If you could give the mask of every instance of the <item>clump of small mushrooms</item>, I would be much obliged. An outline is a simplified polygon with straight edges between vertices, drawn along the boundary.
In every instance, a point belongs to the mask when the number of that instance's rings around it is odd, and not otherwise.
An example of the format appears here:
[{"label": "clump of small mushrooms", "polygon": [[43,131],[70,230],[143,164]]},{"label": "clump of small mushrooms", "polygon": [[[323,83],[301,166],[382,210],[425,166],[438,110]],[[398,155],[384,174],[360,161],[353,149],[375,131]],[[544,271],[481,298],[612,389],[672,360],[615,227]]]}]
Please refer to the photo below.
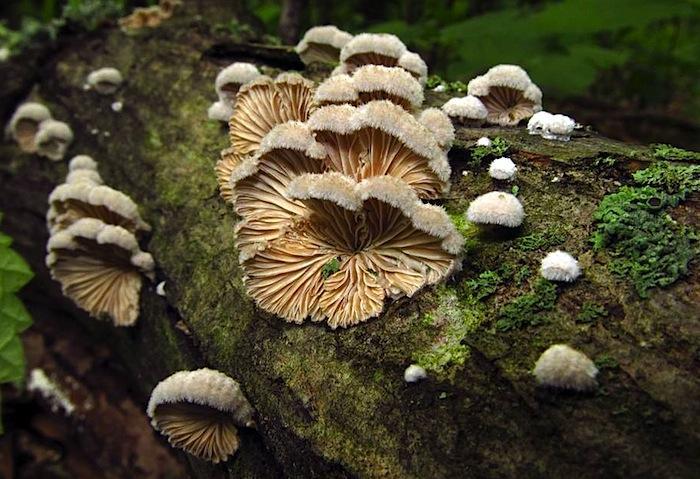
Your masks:
[{"label": "clump of small mushrooms", "polygon": [[327,25],[313,27],[306,31],[300,42],[296,45],[295,50],[306,65],[314,63],[338,63],[341,49],[352,39],[352,35],[347,32],[343,31],[332,25]]},{"label": "clump of small mushrooms", "polygon": [[584,354],[564,344],[555,344],[546,350],[537,361],[533,372],[539,385],[548,387],[581,391],[588,391],[594,389],[597,385],[596,377],[599,371],[593,362]]},{"label": "clump of small mushrooms", "polygon": [[255,427],[254,411],[237,382],[222,372],[204,368],[192,371],[179,371],[164,379],[153,389],[147,408],[147,413],[154,428],[166,437],[172,446],[181,449],[198,458],[215,463],[225,461],[237,451],[240,443],[237,427]]},{"label": "clump of small mushrooms", "polygon": [[531,135],[539,135],[548,140],[569,141],[572,133],[576,126],[576,121],[566,115],[558,114],[554,115],[545,111],[540,111],[532,116],[529,121],[527,126],[528,130]]},{"label": "clump of small mushrooms", "polygon": [[142,275],[153,280],[154,264],[152,256],[140,249],[136,236],[150,230],[149,225],[143,221],[139,214],[137,205],[126,195],[105,185],[97,171],[97,163],[89,156],[81,155],[71,160],[66,182],[56,187],[49,196],[49,208],[47,214],[47,226],[51,235],[48,241],[46,263],[49,268],[53,279],[60,283],[64,294],[92,316],[98,318],[104,315],[110,317],[116,326],[131,326],[137,321],[139,310],[139,294],[142,284]]},{"label": "clump of small mushrooms", "polygon": [[18,106],[11,118],[6,128],[6,135],[16,141],[22,151],[34,153],[54,161],[59,161],[63,159],[73,139],[73,132],[68,124],[53,119],[49,109],[40,103],[32,102],[27,102]]}]

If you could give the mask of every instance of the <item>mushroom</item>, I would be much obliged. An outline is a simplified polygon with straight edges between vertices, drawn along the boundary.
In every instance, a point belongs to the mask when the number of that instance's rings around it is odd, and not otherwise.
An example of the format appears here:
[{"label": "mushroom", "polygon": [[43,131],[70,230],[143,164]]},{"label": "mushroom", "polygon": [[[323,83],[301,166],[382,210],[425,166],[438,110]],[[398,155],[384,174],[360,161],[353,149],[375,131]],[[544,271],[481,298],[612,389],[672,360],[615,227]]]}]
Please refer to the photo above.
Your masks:
[{"label": "mushroom", "polygon": [[556,250],[547,254],[541,263],[540,272],[545,279],[552,281],[574,282],[580,275],[581,271],[578,261],[570,254],[560,250]]},{"label": "mushroom", "polygon": [[343,31],[332,25],[326,25],[313,27],[306,31],[300,42],[296,45],[295,50],[299,55],[304,64],[308,65],[312,63],[338,63],[341,49],[354,37],[347,32]]},{"label": "mushroom", "polygon": [[87,77],[87,84],[101,95],[110,95],[115,93],[123,81],[123,78],[120,72],[115,68],[109,67],[105,67],[92,72]]},{"label": "mushroom", "polygon": [[274,126],[290,121],[305,121],[309,116],[312,110],[314,89],[312,82],[295,73],[282,73],[274,80],[266,76],[262,76],[242,86],[238,93],[235,110],[229,122],[231,145],[239,155],[244,156],[255,152],[259,146],[262,139]]},{"label": "mushroom", "polygon": [[440,147],[446,151],[450,149],[455,137],[455,132],[452,123],[447,115],[441,110],[437,108],[428,108],[422,112],[418,118],[419,122],[432,132],[435,139]]},{"label": "mushroom", "polygon": [[517,167],[510,158],[505,157],[501,157],[492,161],[489,167],[489,174],[492,178],[500,180],[512,180],[515,176],[517,171]]},{"label": "mushroom", "polygon": [[417,53],[406,51],[399,59],[397,65],[407,71],[418,80],[422,87],[424,86],[427,80],[428,69],[426,64],[422,58]]},{"label": "mushroom", "polygon": [[311,173],[296,176],[287,186],[286,197],[301,206],[281,236],[273,239],[243,260],[247,290],[260,307],[288,321],[300,323],[309,316],[314,322],[326,319],[331,328],[352,326],[381,314],[385,297],[413,296],[423,286],[436,283],[450,274],[458,264],[463,239],[441,207],[421,203],[415,191],[399,178],[390,176],[376,176],[358,182],[339,172]]},{"label": "mushroom", "polygon": [[35,137],[35,141],[37,154],[48,158],[53,161],[58,161],[62,160],[70,144],[73,140],[73,133],[68,124],[51,119],[47,119],[41,123]]},{"label": "mushroom", "polygon": [[176,372],[156,385],[151,394],[147,408],[147,413],[154,428],[167,438],[171,445],[201,459],[216,463],[226,460],[237,451],[240,443],[237,427],[254,427],[254,410],[242,392],[238,383],[230,377],[219,371],[204,368],[196,370]]},{"label": "mushroom", "polygon": [[88,170],[97,171],[98,166],[96,161],[91,157],[87,155],[77,155],[71,159],[68,166],[70,172],[75,172],[79,170]]},{"label": "mushroom", "polygon": [[467,212],[467,218],[470,222],[478,224],[493,224],[512,228],[520,226],[524,219],[525,214],[522,205],[518,199],[512,194],[498,191],[493,191],[478,197],[470,203]]},{"label": "mushroom", "polygon": [[468,94],[478,97],[488,110],[487,122],[503,126],[513,126],[518,124],[521,120],[529,118],[535,113],[541,110],[542,98],[542,92],[531,80],[527,73],[521,67],[514,65],[498,65],[493,67],[485,74],[472,79],[468,85]]},{"label": "mushroom", "polygon": [[544,127],[541,136],[545,139],[563,141],[569,141],[576,124],[575,120],[565,115],[557,114],[551,117]]},{"label": "mushroom", "polygon": [[35,138],[41,123],[47,120],[51,119],[51,114],[47,107],[39,103],[31,102],[21,104],[17,109],[12,116],[7,128],[8,134],[18,143],[21,150],[32,153],[36,151],[36,147]]},{"label": "mushroom", "polygon": [[224,201],[231,201],[233,195],[230,178],[233,170],[241,161],[241,157],[235,153],[234,148],[228,148],[220,151],[220,159],[216,162],[215,171],[219,188],[220,195]]},{"label": "mushroom", "polygon": [[557,388],[579,391],[588,391],[594,389],[597,385],[596,377],[599,371],[593,362],[584,354],[565,344],[555,344],[547,349],[538,359],[533,372],[539,385]]},{"label": "mushroom", "polygon": [[379,65],[366,65],[356,69],[352,75],[352,79],[358,94],[361,103],[367,103],[373,100],[388,100],[410,111],[417,109],[423,103],[423,91],[419,82],[409,73],[401,68],[387,67]]},{"label": "mushroom", "polygon": [[221,122],[228,123],[230,120],[234,110],[228,103],[222,100],[219,100],[210,106],[207,111],[207,115],[210,120],[220,121]]},{"label": "mushroom", "polygon": [[[220,71],[215,80],[215,88],[220,102],[222,102],[232,110],[235,105],[236,96],[242,85],[254,80],[262,75],[254,64],[242,62],[235,62]],[[226,119],[226,122],[230,118],[230,113]]]},{"label": "mushroom", "polygon": [[359,96],[353,78],[346,74],[338,74],[340,75],[331,76],[318,85],[314,94],[314,102],[317,107],[339,104],[348,104],[355,105],[359,103]]},{"label": "mushroom", "polygon": [[476,141],[475,145],[478,147],[491,147],[492,145],[492,141],[487,137],[481,137]]},{"label": "mushroom", "polygon": [[530,118],[528,122],[527,128],[530,135],[542,135],[545,127],[551,120],[553,116],[551,113],[544,111],[539,111]]},{"label": "mushroom", "polygon": [[379,34],[362,33],[352,38],[342,49],[340,53],[340,60],[344,66],[344,73],[352,73],[355,69],[365,65],[382,65],[392,67],[397,66],[402,55],[407,52],[406,48],[399,38],[394,35],[388,34]]},{"label": "mushroom", "polygon": [[96,218],[83,218],[76,221],[66,228],[53,234],[48,241],[46,263],[51,273],[52,278],[60,283],[64,295],[72,299],[78,307],[86,311],[92,316],[98,318],[103,315],[109,316],[116,326],[131,326],[136,322],[139,312],[139,294],[142,284],[142,274],[153,278],[154,262],[151,255],[140,250],[135,235],[120,226],[110,225]]},{"label": "mushroom", "polygon": [[415,364],[411,364],[405,369],[404,374],[404,381],[408,383],[414,383],[427,378],[427,374],[426,370],[422,367]]},{"label": "mushroom", "polygon": [[480,127],[485,123],[488,113],[487,109],[478,97],[470,95],[459,98],[452,98],[442,105],[442,111],[446,113],[453,122],[459,125],[470,127]]}]

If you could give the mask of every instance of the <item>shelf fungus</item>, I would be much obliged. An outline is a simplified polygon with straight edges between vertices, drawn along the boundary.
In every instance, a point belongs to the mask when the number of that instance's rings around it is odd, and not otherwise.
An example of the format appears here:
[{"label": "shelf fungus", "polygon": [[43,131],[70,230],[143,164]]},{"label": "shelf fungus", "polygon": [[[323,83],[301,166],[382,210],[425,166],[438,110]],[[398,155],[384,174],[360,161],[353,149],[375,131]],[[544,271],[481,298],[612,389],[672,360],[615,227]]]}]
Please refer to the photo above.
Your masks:
[{"label": "shelf fungus", "polygon": [[[309,316],[313,322],[326,320],[331,328],[346,327],[361,323],[380,314],[386,297],[411,296],[424,286],[438,282],[450,274],[457,266],[463,240],[441,207],[421,203],[415,191],[399,178],[390,176],[376,176],[358,182],[350,177],[334,171],[323,173],[309,173],[294,177],[288,184],[284,195],[296,211],[287,211],[286,224],[273,239],[241,258],[248,292],[261,308],[291,322],[301,323]],[[259,185],[261,201],[272,200],[264,185]],[[264,219],[270,213],[259,215]]]},{"label": "shelf fungus", "polygon": [[493,191],[478,197],[471,202],[467,211],[467,218],[470,222],[478,224],[489,224],[507,227],[517,227],[521,225],[524,219],[525,215],[523,207],[519,200],[512,194],[499,191]]},{"label": "shelf fungus", "polygon": [[59,161],[63,159],[69,146],[73,140],[73,133],[69,125],[63,122],[57,121],[49,118],[41,123],[35,137],[36,151],[40,156],[43,156],[53,161]]},{"label": "shelf fungus", "polygon": [[120,72],[116,68],[106,67],[91,72],[87,77],[87,85],[98,93],[104,95],[111,95],[115,93],[123,82],[123,78]]},{"label": "shelf fungus", "polygon": [[435,139],[440,147],[446,151],[450,149],[455,139],[455,130],[449,117],[441,110],[437,108],[427,108],[420,113],[418,120],[423,125],[432,132]]},{"label": "shelf fungus", "polygon": [[242,157],[255,152],[258,148],[263,137],[277,125],[290,121],[307,121],[313,107],[314,83],[295,73],[282,73],[273,80],[269,77],[262,76],[242,86],[237,96],[236,107],[229,123],[229,132],[231,144],[237,154]]},{"label": "shelf fungus", "polygon": [[313,27],[306,31],[300,42],[296,45],[295,49],[304,64],[308,65],[314,63],[338,63],[341,49],[354,37],[350,33],[343,31],[332,25],[327,25]]},{"label": "shelf fungus", "polygon": [[541,111],[532,116],[527,124],[528,132],[532,135],[539,135],[548,140],[569,141],[572,133],[576,126],[575,120],[565,115],[559,114],[553,114],[543,111]]},{"label": "shelf fungus", "polygon": [[422,86],[424,86],[427,80],[428,69],[424,60],[416,53],[408,51],[401,55],[398,61],[397,66],[404,69],[417,79]]},{"label": "shelf fungus", "polygon": [[488,111],[486,107],[479,98],[471,95],[463,97],[457,97],[449,99],[442,107],[442,111],[456,124],[468,127],[481,127],[486,121],[488,115]]},{"label": "shelf fungus", "polygon": [[139,312],[139,295],[142,284],[142,274],[153,280],[154,262],[152,256],[141,250],[134,235],[123,227],[107,224],[96,218],[83,218],[76,221],[66,228],[53,234],[48,241],[46,263],[51,273],[52,278],[61,284],[63,293],[93,317],[99,318],[105,315],[111,318],[116,326],[131,326],[136,322]]},{"label": "shelf fungus", "polygon": [[471,80],[468,85],[468,94],[478,97],[488,110],[487,123],[503,126],[516,126],[520,121],[528,118],[542,109],[542,92],[532,81],[524,69],[515,65],[497,65],[488,70],[486,74],[477,77]]},{"label": "shelf fungus", "polygon": [[359,94],[352,77],[346,74],[331,76],[318,85],[315,91],[314,98],[314,102],[317,107],[345,104],[356,105],[359,103]]},{"label": "shelf fungus", "polygon": [[39,103],[33,102],[28,102],[20,105],[13,114],[7,127],[7,132],[18,144],[21,150],[32,153],[36,151],[36,146],[35,139],[41,123],[52,118],[51,114],[48,108]]},{"label": "shelf fungus", "polygon": [[584,354],[564,344],[555,344],[546,350],[537,361],[533,372],[539,385],[543,386],[580,391],[590,391],[597,386],[596,378],[598,370],[593,362]]},{"label": "shelf fungus", "polygon": [[253,409],[236,381],[219,371],[204,368],[199,370],[177,372],[162,381],[153,389],[147,408],[147,413],[154,428],[167,438],[171,445],[201,459],[215,463],[225,461],[237,451],[240,443],[237,427],[255,427]]}]

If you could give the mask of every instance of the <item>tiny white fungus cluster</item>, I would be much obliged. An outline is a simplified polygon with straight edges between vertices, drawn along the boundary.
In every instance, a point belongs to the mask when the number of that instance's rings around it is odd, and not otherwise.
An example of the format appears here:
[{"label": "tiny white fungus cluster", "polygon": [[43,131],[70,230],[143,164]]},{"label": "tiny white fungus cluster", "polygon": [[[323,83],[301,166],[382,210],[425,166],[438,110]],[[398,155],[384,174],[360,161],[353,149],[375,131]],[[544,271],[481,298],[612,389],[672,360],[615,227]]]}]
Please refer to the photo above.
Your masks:
[{"label": "tiny white fungus cluster", "polygon": [[598,370],[593,362],[584,354],[564,344],[555,344],[546,350],[537,361],[533,372],[539,385],[550,387],[580,391],[588,391],[594,389],[597,385],[596,378]]},{"label": "tiny white fungus cluster", "polygon": [[540,270],[541,275],[546,279],[553,281],[573,282],[580,276],[581,270],[578,261],[570,254],[559,250],[548,253],[542,260]]},{"label": "tiny white fungus cluster", "polygon": [[27,390],[31,392],[35,392],[42,396],[49,404],[51,410],[55,413],[62,409],[66,416],[72,415],[75,410],[75,406],[65,392],[52,380],[46,375],[45,371],[39,368],[35,368],[30,373],[27,385]]},{"label": "tiny white fungus cluster", "polygon": [[87,77],[86,81],[87,89],[93,89],[98,93],[104,95],[109,95],[114,94],[123,82],[122,74],[116,68],[110,67],[105,67],[91,72]]},{"label": "tiny white fungus cluster", "polygon": [[427,374],[426,370],[422,367],[416,364],[412,364],[406,368],[404,372],[404,378],[405,382],[410,383],[414,383],[427,378]]},{"label": "tiny white fungus cluster", "polygon": [[517,171],[517,167],[511,159],[506,157],[501,157],[494,160],[490,163],[489,170],[489,174],[492,178],[500,180],[512,180],[515,176]]},{"label": "tiny white fungus cluster", "polygon": [[512,194],[499,191],[493,191],[478,197],[470,203],[467,212],[467,218],[470,222],[478,224],[491,224],[509,227],[517,227],[521,225],[524,219],[525,215],[523,207],[519,200]]},{"label": "tiny white fungus cluster", "polygon": [[528,132],[532,135],[539,135],[548,140],[569,141],[571,134],[576,126],[576,121],[566,115],[558,114],[552,114],[545,111],[541,111],[533,115],[528,122]]},{"label": "tiny white fungus cluster", "polygon": [[207,113],[209,119],[224,122],[228,122],[233,113],[237,95],[241,86],[259,78],[261,74],[256,66],[252,64],[243,62],[235,62],[220,71],[215,80],[215,88],[218,98],[209,108]]},{"label": "tiny white fungus cluster", "polygon": [[464,97],[458,97],[452,98],[442,105],[442,109],[450,118],[454,122],[465,126],[476,127],[482,126],[485,122],[489,112],[480,99],[475,96],[469,95]]}]

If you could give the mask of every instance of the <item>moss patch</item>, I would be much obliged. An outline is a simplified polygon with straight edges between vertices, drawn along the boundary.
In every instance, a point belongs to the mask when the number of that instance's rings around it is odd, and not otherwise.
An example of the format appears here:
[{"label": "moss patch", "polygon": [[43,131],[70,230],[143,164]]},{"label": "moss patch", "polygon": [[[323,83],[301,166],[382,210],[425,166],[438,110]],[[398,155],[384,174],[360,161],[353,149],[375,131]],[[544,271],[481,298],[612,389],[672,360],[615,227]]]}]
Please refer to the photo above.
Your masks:
[{"label": "moss patch", "polygon": [[496,329],[499,331],[507,331],[524,327],[541,324],[545,321],[545,317],[543,313],[553,309],[557,298],[557,288],[555,284],[542,278],[538,278],[535,282],[531,291],[516,298],[501,308],[498,314],[498,319],[496,323]]},{"label": "moss patch", "polygon": [[685,150],[666,144],[654,144],[652,146],[654,157],[658,159],[676,161],[700,161],[700,153]]}]

